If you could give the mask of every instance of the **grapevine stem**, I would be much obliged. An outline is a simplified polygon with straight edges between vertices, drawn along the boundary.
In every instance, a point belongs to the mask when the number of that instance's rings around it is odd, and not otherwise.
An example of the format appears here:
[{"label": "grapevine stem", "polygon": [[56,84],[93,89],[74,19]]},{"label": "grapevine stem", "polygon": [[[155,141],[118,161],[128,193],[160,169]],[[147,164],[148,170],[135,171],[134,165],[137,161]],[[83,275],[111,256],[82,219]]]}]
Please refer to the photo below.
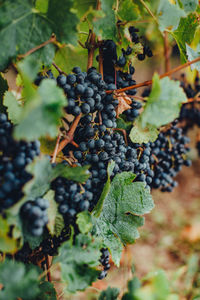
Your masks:
[{"label": "grapevine stem", "polygon": [[49,282],[53,281],[52,280],[51,277],[50,268],[49,257],[50,256],[46,255],[46,259],[47,273],[47,277]]},{"label": "grapevine stem", "polygon": [[143,0],[140,0],[140,1],[145,8],[152,17],[157,24],[158,24],[158,20],[157,19],[153,13],[147,5]]},{"label": "grapevine stem", "polygon": [[61,142],[58,148],[57,154],[69,143],[73,140],[73,136],[76,129],[78,125],[82,115],[82,113],[78,115],[74,120],[70,129],[67,134],[66,138]]},{"label": "grapevine stem", "polygon": [[58,67],[55,63],[54,61],[52,64],[55,68],[60,74],[65,74],[67,77],[67,74]]},{"label": "grapevine stem", "polygon": [[50,39],[33,48],[28,51],[24,54],[22,54],[18,55],[18,58],[24,58],[29,55],[43,47],[51,43],[57,42],[56,41],[56,37],[54,34]]},{"label": "grapevine stem", "polygon": [[90,48],[88,50],[88,57],[87,70],[92,67],[93,63],[93,61],[95,46],[94,47],[95,43],[95,35],[92,31],[90,41],[89,45],[90,43]]},{"label": "grapevine stem", "polygon": [[[165,73],[161,75],[160,74],[160,79],[167,77],[178,71],[179,71],[199,61],[200,61],[200,57],[199,57],[195,59],[186,63],[175,68],[170,70],[170,71]],[[115,92],[117,92],[119,93],[127,91],[133,89],[145,86],[148,86],[152,84],[152,80],[148,80],[141,83],[124,88],[115,90]],[[107,90],[106,93],[109,94],[113,93],[113,90]]]},{"label": "grapevine stem", "polygon": [[59,145],[61,137],[61,134],[59,134],[57,138],[56,144],[54,150],[51,162],[54,163],[55,163],[57,154],[58,152]]},{"label": "grapevine stem", "polygon": [[170,70],[170,50],[169,46],[168,33],[166,30],[164,33],[164,47],[165,63],[165,72],[169,72]]}]

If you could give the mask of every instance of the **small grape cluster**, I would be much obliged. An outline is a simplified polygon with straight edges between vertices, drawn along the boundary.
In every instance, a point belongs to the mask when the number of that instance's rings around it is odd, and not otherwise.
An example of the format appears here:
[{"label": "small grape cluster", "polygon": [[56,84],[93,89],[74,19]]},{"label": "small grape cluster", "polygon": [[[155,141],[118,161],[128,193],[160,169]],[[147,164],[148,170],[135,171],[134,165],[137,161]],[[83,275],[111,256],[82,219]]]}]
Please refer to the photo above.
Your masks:
[{"label": "small grape cluster", "polygon": [[57,177],[52,183],[52,189],[55,190],[55,201],[58,203],[59,207],[59,212],[64,216],[65,222],[71,224],[69,223],[73,220],[77,213],[82,212],[80,211],[88,210],[91,204],[89,203],[92,201],[93,197],[93,193],[92,193],[89,181],[85,182],[84,187],[79,184],[75,182],[62,177]]},{"label": "small grape cluster", "polygon": [[0,114],[0,178],[0,214],[6,209],[10,207],[16,203],[23,197],[22,188],[25,183],[31,179],[31,175],[26,172],[25,167],[33,160],[35,156],[39,155],[40,151],[40,144],[38,141],[32,142],[19,141],[15,141],[12,136],[13,128],[12,124],[8,120],[6,114]]},{"label": "small grape cluster", "polygon": [[100,280],[105,278],[107,276],[107,272],[110,268],[109,258],[110,256],[109,252],[107,248],[102,248],[101,250],[102,256],[101,254],[100,262],[103,267],[103,269],[99,275],[98,279],[100,279]]},{"label": "small grape cluster", "polygon": [[24,224],[26,226],[28,231],[34,236],[38,236],[42,235],[44,228],[48,222],[47,208],[49,207],[49,201],[43,198],[38,198],[33,201],[28,201],[22,206],[21,211],[21,217]]},{"label": "small grape cluster", "polygon": [[152,168],[154,171],[154,175],[153,180],[151,184],[152,188],[161,188],[161,191],[166,192],[171,192],[173,188],[177,185],[177,182],[173,179],[178,173],[181,169],[183,165],[187,166],[191,166],[191,161],[185,158],[187,152],[190,150],[187,145],[189,143],[190,139],[183,134],[182,128],[178,128],[175,121],[175,124],[168,130],[164,133],[160,133],[156,141],[150,144],[151,146],[151,158]]},{"label": "small grape cluster", "polygon": [[57,81],[58,85],[62,87],[67,97],[68,101],[68,105],[66,108],[66,112],[75,116],[79,115],[81,113],[85,115],[92,113],[96,111],[101,111],[103,108],[102,99],[106,96],[105,89],[105,83],[102,79],[100,74],[93,68],[89,69],[87,73],[81,71],[80,67],[76,67],[71,71],[75,72],[66,76],[62,74],[57,77]]}]

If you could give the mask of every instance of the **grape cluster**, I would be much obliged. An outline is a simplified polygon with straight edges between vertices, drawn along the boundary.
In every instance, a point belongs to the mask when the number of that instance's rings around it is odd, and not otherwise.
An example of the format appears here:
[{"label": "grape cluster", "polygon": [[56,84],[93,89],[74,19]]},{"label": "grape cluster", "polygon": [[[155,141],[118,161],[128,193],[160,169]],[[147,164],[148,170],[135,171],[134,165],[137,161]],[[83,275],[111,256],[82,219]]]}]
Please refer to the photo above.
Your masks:
[{"label": "grape cluster", "polygon": [[102,248],[101,251],[102,254],[100,258],[100,262],[103,267],[103,269],[99,275],[98,279],[100,279],[100,280],[105,278],[107,276],[107,272],[110,268],[109,258],[110,256],[109,252],[107,248]]},{"label": "grape cluster", "polygon": [[66,76],[62,74],[57,77],[57,82],[59,86],[63,88],[68,100],[68,105],[66,108],[66,113],[74,115],[72,116],[77,116],[81,113],[85,115],[92,113],[96,111],[101,111],[103,108],[102,99],[106,96],[105,89],[105,83],[102,79],[100,74],[93,68],[89,69],[87,73],[82,71],[78,66],[73,69],[73,73]]},{"label": "grape cluster", "polygon": [[151,148],[151,166],[154,172],[153,180],[151,186],[153,188],[161,188],[161,191],[166,192],[171,192],[173,188],[177,185],[177,182],[173,179],[181,169],[183,165],[187,166],[191,166],[191,161],[185,158],[186,154],[189,150],[187,144],[189,143],[190,139],[183,134],[182,128],[179,128],[174,124],[171,128],[164,133],[160,133],[156,141],[150,144]]},{"label": "grape cluster", "polygon": [[27,173],[25,169],[26,165],[33,161],[35,156],[39,155],[40,151],[40,143],[37,141],[34,142],[16,141],[12,138],[13,127],[5,114],[0,114],[0,214],[6,209],[10,207],[16,203],[23,197],[22,188],[25,183],[31,179],[31,175]]},{"label": "grape cluster", "polygon": [[33,201],[28,201],[22,206],[21,211],[21,216],[22,220],[26,227],[28,231],[29,232],[34,236],[38,236],[42,235],[44,228],[48,222],[47,208],[49,207],[49,201],[43,198],[38,198]]},{"label": "grape cluster", "polygon": [[62,177],[58,177],[53,181],[52,185],[52,189],[55,190],[55,201],[58,203],[59,207],[59,212],[64,216],[65,222],[69,224],[73,220],[77,213],[86,210],[88,210],[91,204],[89,203],[92,201],[93,197],[93,193],[91,190],[91,185],[89,179],[84,185],[84,187],[77,183],[73,181],[66,179]]}]

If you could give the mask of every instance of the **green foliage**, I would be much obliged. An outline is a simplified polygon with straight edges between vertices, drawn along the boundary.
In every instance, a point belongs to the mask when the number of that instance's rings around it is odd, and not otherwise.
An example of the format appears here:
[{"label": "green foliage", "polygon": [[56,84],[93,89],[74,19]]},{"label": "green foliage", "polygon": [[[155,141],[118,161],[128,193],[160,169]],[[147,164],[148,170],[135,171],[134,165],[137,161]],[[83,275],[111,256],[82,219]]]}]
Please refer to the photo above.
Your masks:
[{"label": "green foliage", "polygon": [[[47,7],[47,3],[45,3],[46,7],[40,3],[36,2],[36,9],[33,1],[26,0],[24,1],[20,0],[14,1],[16,2],[10,0],[1,2],[0,9],[0,38],[1,42],[0,49],[0,70],[4,70],[12,60],[14,58],[19,54],[23,54],[33,48],[50,39],[52,33],[55,33],[57,38],[60,42],[71,43],[75,43],[76,31],[76,27],[78,20],[76,16],[71,10],[73,4],[72,0],[67,0],[60,2],[54,0],[50,0],[48,4],[48,10]],[[51,63],[55,53],[55,46],[49,44],[33,54],[38,60],[47,65]],[[31,33],[31,39],[29,38]]]},{"label": "green foliage", "polygon": [[16,98],[13,92],[7,91],[4,96],[4,98],[3,103],[6,108],[7,106],[7,111],[9,119],[13,121],[11,122],[14,124],[16,124],[20,122],[20,117],[23,109],[19,102]]},{"label": "green foliage", "polygon": [[180,8],[178,2],[175,2],[175,4],[170,3],[168,0],[160,0],[159,7],[158,7],[159,23],[159,27],[161,31],[163,31],[167,28],[174,30],[177,29],[178,25],[180,21],[181,17],[186,17],[186,14],[184,10]]},{"label": "green foliage", "polygon": [[140,17],[140,10],[138,8],[137,4],[133,3],[133,1],[129,0],[124,0],[121,4],[119,9],[118,11],[118,15],[120,19],[120,20],[130,22],[128,21],[133,21],[139,19]]},{"label": "green foliage", "polygon": [[120,292],[118,288],[114,288],[108,287],[107,290],[101,292],[101,294],[99,296],[98,300],[116,300],[118,297]]},{"label": "green foliage", "polygon": [[[175,39],[179,48],[181,56],[182,61],[185,62],[187,61],[186,52],[186,43],[189,44],[191,44],[194,38],[196,30],[198,26],[198,22],[196,20],[196,15],[194,14],[190,14],[186,17],[188,18],[181,18],[178,28],[173,32],[171,32],[172,35]],[[190,28],[190,30],[187,29]]]},{"label": "green foliage", "polygon": [[115,40],[116,38],[116,21],[115,12],[113,9],[115,2],[114,0],[101,0],[101,8],[103,13],[104,14],[100,16],[95,18],[93,22],[94,28],[94,32],[103,39],[111,39]]},{"label": "green foliage", "polygon": [[185,11],[187,12],[185,13],[189,13],[192,12],[196,10],[198,5],[198,0],[181,0],[181,2]]},{"label": "green foliage", "polygon": [[160,80],[159,81],[159,77],[156,73],[153,78],[153,83],[151,92],[143,111],[140,116],[140,121],[142,128],[148,127],[150,125],[158,128],[159,127],[167,124],[171,122],[178,117],[181,106],[181,104],[187,100],[187,98],[183,90],[179,85],[179,82],[171,80],[167,77]]},{"label": "green foliage", "polygon": [[25,102],[25,105],[20,116],[20,123],[16,127],[14,133],[15,138],[20,139],[32,140],[48,135],[51,137],[55,137],[58,133],[58,129],[63,112],[62,108],[66,105],[66,99],[61,89],[56,86],[56,82],[50,79],[46,79],[42,81],[42,82],[37,91],[36,90],[32,90],[31,86],[27,87],[29,95],[32,99]]},{"label": "green foliage", "polygon": [[18,298],[34,300],[39,293],[40,292],[39,287],[39,283],[38,279],[39,273],[39,268],[32,266],[30,268],[26,267],[23,263],[18,263],[11,260],[6,259],[3,263],[0,263],[0,283],[3,285],[4,289],[0,291],[0,300],[15,300]]},{"label": "green foliage", "polygon": [[[150,212],[154,206],[153,201],[148,188],[145,188],[145,184],[141,182],[133,182],[135,175],[129,172],[124,172],[115,176],[111,184],[108,182],[102,193],[104,197],[103,205],[100,209],[100,213],[96,219],[96,228],[97,234],[103,238],[105,246],[109,248],[115,265],[119,265],[122,247],[122,244],[133,243],[139,236],[138,227],[144,225],[144,220],[141,216],[146,213]],[[97,215],[97,211],[95,211],[96,217]]]},{"label": "green foliage", "polygon": [[134,124],[134,125],[131,130],[129,136],[132,142],[135,143],[140,143],[140,144],[144,143],[148,143],[149,141],[154,142],[156,139],[159,133],[156,126],[149,125],[148,127],[142,128],[140,123],[140,119],[138,119]]},{"label": "green foliage", "polygon": [[74,245],[71,240],[67,241],[68,242],[63,243],[59,250],[59,256],[55,258],[55,262],[59,262],[61,267],[61,275],[62,279],[67,285],[67,290],[73,293],[79,290],[83,290],[94,281],[97,279],[99,272],[94,268],[99,265],[101,242],[98,238],[95,238],[89,235],[80,234],[76,235]]},{"label": "green foliage", "polygon": [[8,90],[8,86],[7,82],[3,77],[1,73],[0,74],[0,110],[1,114],[3,112],[5,112],[5,107],[3,105],[3,97],[4,93]]},{"label": "green foliage", "polygon": [[57,300],[57,299],[56,291],[52,283],[45,281],[46,282],[42,282],[39,287],[40,288],[40,292],[38,296],[37,295],[37,300]]},{"label": "green foliage", "polygon": [[[186,49],[189,62],[190,61],[191,61],[199,57],[200,55],[200,42],[197,46],[196,50],[193,50],[190,46],[186,45]],[[200,72],[200,62],[198,62],[196,63],[191,65],[191,69],[193,70],[195,69]]]},{"label": "green foliage", "polygon": [[90,232],[92,228],[93,227],[91,214],[87,211],[84,211],[82,212],[77,215],[77,219],[76,222],[78,226],[81,233],[85,234]]}]

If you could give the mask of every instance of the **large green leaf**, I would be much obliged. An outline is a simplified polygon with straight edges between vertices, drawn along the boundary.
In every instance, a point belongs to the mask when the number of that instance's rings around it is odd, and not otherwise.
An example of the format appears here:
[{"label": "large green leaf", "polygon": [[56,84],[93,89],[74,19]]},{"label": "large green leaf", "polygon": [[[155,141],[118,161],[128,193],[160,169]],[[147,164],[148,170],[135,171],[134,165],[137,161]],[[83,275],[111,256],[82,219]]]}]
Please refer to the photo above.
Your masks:
[{"label": "large green leaf", "polygon": [[181,18],[178,28],[173,32],[171,33],[175,39],[179,48],[181,56],[183,62],[185,62],[187,61],[186,52],[186,43],[189,44],[191,44],[194,38],[196,30],[198,26],[198,22],[196,20],[196,16],[195,14],[191,14],[186,17],[188,18]]},{"label": "large green leaf", "polygon": [[134,124],[130,132],[129,136],[131,140],[133,143],[137,143],[141,144],[144,143],[148,143],[149,141],[154,142],[158,136],[159,133],[156,126],[149,125],[148,127],[142,128],[140,122],[138,118]]},{"label": "large green leaf", "polygon": [[3,77],[1,73],[0,76],[0,113],[4,113],[6,110],[4,106],[3,105],[3,99],[4,93],[8,90],[8,86],[7,82]]},{"label": "large green leaf", "polygon": [[13,124],[18,124],[20,120],[20,116],[22,112],[23,108],[17,100],[15,96],[12,91],[7,91],[4,96],[4,98],[3,103],[6,108],[7,106],[7,111],[9,120],[11,120]]},{"label": "large green leaf", "polygon": [[54,287],[53,283],[45,281],[41,283],[39,287],[40,288],[40,292],[38,296],[37,295],[37,300],[57,300],[57,296],[56,291]]},{"label": "large green leaf", "polygon": [[6,259],[3,263],[0,263],[0,282],[4,288],[0,290],[0,300],[15,300],[20,298],[25,299],[35,300],[40,291],[39,288],[38,275],[39,277],[39,268],[32,266],[27,267],[22,263],[18,263],[11,260]]},{"label": "large green leaf", "polygon": [[94,268],[99,265],[99,261],[101,254],[100,250],[101,246],[101,240],[98,239],[88,235],[79,234],[75,238],[74,245],[71,240],[70,240],[62,244],[62,245],[59,249],[59,256],[55,258],[55,262],[59,262],[61,266],[61,277],[63,281],[67,283],[67,287],[68,291],[72,292],[76,292],[78,290],[83,290],[94,281],[97,279],[99,272]]},{"label": "large green leaf", "polygon": [[53,33],[56,33],[57,38],[63,43],[75,43],[76,41],[76,27],[78,22],[78,18],[77,17],[72,10],[74,0],[64,0],[60,1],[54,0],[49,0],[48,12],[47,13],[47,18],[51,20]]},{"label": "large green leaf", "polygon": [[101,9],[103,13],[101,16],[97,17],[95,17],[93,22],[94,28],[95,33],[103,39],[110,39],[115,40],[116,36],[116,24],[115,11],[113,10],[113,6],[115,3],[115,1],[113,0],[101,0]]},{"label": "large green leaf", "polygon": [[118,12],[118,17],[119,15],[120,20],[127,21],[127,22],[136,20],[140,18],[140,10],[138,8],[137,4],[133,3],[135,1],[129,0],[125,0],[121,2],[120,5]]},{"label": "large green leaf", "polygon": [[189,13],[195,11],[197,8],[199,1],[197,0],[181,0],[181,2],[185,11],[185,12]]},{"label": "large green leaf", "polygon": [[181,18],[186,16],[186,14],[184,10],[180,8],[179,4],[176,1],[175,4],[173,4],[168,0],[160,0],[160,1],[157,13],[158,13],[159,17],[159,26],[161,31],[163,31],[167,28],[173,29],[173,30],[177,29],[179,23]]},{"label": "large green leaf", "polygon": [[80,19],[81,17],[82,19],[82,16],[86,14],[90,8],[95,9],[97,4],[97,0],[74,0],[73,3],[73,8],[75,9],[76,13]]},{"label": "large green leaf", "polygon": [[[197,46],[196,50],[193,50],[190,46],[186,45],[186,49],[189,62],[190,61],[191,61],[199,57],[200,57],[200,42]],[[199,71],[200,73],[200,62],[198,62],[196,63],[191,65],[191,69],[193,70],[195,69]]]},{"label": "large green leaf", "polygon": [[33,90],[32,85],[25,85],[25,96],[27,95],[24,107],[20,115],[20,120],[19,124],[15,128],[14,133],[15,139],[23,139],[31,141],[44,136],[48,135],[52,137],[57,137],[60,120],[63,114],[63,108],[66,104],[66,99],[62,90],[58,86],[57,88],[56,82],[50,79],[44,79],[41,84],[37,90]]},{"label": "large green leaf", "polygon": [[101,294],[99,296],[98,300],[117,300],[119,295],[120,291],[118,288],[114,288],[108,287],[107,290],[101,292]]},{"label": "large green leaf", "polygon": [[[45,3],[46,6],[36,2],[36,9],[33,3],[36,1],[26,0],[17,0],[13,2],[12,0],[3,0],[0,5],[0,38],[1,42],[0,47],[0,70],[5,69],[11,61],[13,59],[19,54],[23,54],[33,48],[50,39],[52,33],[55,33],[57,38],[60,42],[73,43],[75,42],[76,34],[76,26],[78,19],[74,13],[71,10],[73,4],[73,0],[66,0],[62,1],[50,0],[49,3]],[[35,52],[33,55],[42,62],[49,65],[54,57],[55,49],[54,45],[50,44]]]},{"label": "large green leaf", "polygon": [[181,105],[184,102],[188,100],[183,90],[180,86],[178,81],[173,81],[167,77],[160,80],[158,75],[156,73],[153,78],[153,83],[151,92],[143,111],[140,116],[140,121],[143,128],[150,126],[148,125],[154,126],[158,128],[163,125],[165,125],[171,122],[178,117],[180,111]]},{"label": "large green leaf", "polygon": [[151,211],[154,206],[150,191],[143,182],[133,182],[135,175],[130,172],[124,172],[120,174],[117,174],[110,185],[110,190],[107,189],[100,215],[96,218],[94,220],[96,227],[97,233],[103,238],[105,246],[109,248],[113,259],[116,264],[119,265],[120,257],[123,244],[132,243],[139,237],[138,227],[144,225],[144,220],[141,216]]}]

